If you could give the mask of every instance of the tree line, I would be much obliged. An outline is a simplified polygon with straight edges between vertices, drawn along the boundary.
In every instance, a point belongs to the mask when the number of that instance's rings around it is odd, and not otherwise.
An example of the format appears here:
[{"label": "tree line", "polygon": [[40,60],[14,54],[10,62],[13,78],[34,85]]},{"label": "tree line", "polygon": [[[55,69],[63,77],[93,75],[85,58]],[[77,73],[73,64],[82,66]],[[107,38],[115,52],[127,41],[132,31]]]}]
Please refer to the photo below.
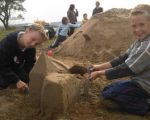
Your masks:
[{"label": "tree line", "polygon": [[21,12],[25,12],[26,10],[23,6],[22,4],[24,4],[22,3],[26,1],[24,0],[0,0],[0,20],[4,26],[5,29],[8,29],[9,27],[9,20],[14,16],[12,15],[17,15],[15,14],[19,15],[15,18],[18,19],[22,19],[23,17],[21,13]]}]

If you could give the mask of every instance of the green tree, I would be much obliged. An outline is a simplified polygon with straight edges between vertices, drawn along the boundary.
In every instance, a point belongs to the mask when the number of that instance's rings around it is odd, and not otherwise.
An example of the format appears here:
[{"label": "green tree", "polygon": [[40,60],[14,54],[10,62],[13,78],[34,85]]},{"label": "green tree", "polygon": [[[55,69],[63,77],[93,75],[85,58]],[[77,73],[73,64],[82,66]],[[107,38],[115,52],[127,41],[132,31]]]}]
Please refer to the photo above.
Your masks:
[{"label": "green tree", "polygon": [[25,11],[25,9],[22,4],[25,0],[0,0],[0,20],[3,24],[6,30],[7,28],[8,30],[9,25],[9,21],[13,13],[20,11]]}]

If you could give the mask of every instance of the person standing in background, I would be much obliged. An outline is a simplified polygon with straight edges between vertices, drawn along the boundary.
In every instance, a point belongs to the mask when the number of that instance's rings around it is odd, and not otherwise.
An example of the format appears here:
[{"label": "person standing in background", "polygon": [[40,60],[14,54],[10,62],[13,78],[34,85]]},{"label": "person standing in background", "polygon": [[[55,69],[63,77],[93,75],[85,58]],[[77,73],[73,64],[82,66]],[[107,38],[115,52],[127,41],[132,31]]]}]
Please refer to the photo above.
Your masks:
[{"label": "person standing in background", "polygon": [[[75,10],[75,5],[73,4],[71,4],[67,12],[67,16],[70,22],[70,23],[75,24],[77,23],[78,10],[76,8]],[[74,27],[70,27],[70,30],[68,34],[70,37],[74,32],[75,27],[74,29]]]},{"label": "person standing in background", "polygon": [[86,23],[88,21],[88,17],[87,13],[84,13],[83,16],[82,24]]},{"label": "person standing in background", "polygon": [[101,7],[100,6],[100,2],[98,1],[96,1],[96,6],[93,10],[92,16],[98,13],[99,13],[103,12],[103,8]]}]

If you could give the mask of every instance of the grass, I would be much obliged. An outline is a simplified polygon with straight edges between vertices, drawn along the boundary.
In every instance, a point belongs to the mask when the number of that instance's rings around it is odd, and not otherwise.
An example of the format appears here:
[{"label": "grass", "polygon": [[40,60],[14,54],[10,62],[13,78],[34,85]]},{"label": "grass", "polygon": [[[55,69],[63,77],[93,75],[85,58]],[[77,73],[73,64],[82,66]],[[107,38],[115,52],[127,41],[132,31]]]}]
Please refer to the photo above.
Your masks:
[{"label": "grass", "polygon": [[11,29],[9,30],[0,30],[0,40],[1,40],[9,33],[15,31],[15,29]]}]

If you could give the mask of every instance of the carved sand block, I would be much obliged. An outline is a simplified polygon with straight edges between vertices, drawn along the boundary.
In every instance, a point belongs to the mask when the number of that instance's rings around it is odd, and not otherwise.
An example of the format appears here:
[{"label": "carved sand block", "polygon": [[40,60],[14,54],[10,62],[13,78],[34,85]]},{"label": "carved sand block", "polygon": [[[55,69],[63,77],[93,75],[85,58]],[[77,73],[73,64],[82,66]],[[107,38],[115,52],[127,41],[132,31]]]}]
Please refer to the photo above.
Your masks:
[{"label": "carved sand block", "polygon": [[55,65],[50,62],[47,56],[44,53],[42,54],[41,55],[34,66],[31,72],[30,73],[30,77],[29,90],[30,90],[29,94],[31,98],[32,103],[38,107],[40,107],[41,91],[43,85],[43,81],[44,81],[46,75],[47,77],[48,73],[59,70],[55,67]]},{"label": "carved sand block", "polygon": [[66,111],[73,103],[77,101],[80,93],[79,92],[81,84],[81,80],[75,77],[75,75],[71,74],[69,74],[67,70],[68,70],[69,67],[66,65],[61,65],[61,62],[59,63],[52,58],[49,57],[44,54],[42,54],[37,61],[32,70],[30,74],[29,93],[30,99],[34,106],[38,107],[40,109],[42,116],[48,116],[54,113],[62,113]]},{"label": "carved sand block", "polygon": [[63,113],[67,111],[69,107],[71,107],[75,101],[76,102],[78,100],[80,93],[80,86],[81,80],[78,79],[71,74],[62,74],[58,73],[54,72],[56,73],[52,73],[45,77],[45,79],[42,87],[41,98],[41,109],[42,113],[47,114],[59,113]]}]

